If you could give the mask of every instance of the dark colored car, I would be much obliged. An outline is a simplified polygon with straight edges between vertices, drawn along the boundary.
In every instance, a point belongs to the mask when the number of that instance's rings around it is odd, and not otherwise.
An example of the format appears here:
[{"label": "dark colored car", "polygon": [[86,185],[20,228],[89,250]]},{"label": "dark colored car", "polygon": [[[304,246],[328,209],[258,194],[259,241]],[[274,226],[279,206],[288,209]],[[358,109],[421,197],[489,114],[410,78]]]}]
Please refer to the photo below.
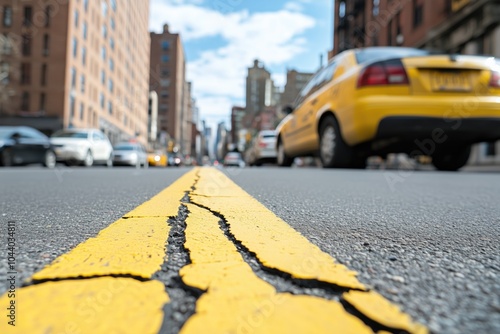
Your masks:
[{"label": "dark colored car", "polygon": [[56,164],[56,157],[52,146],[48,137],[34,128],[23,126],[0,126],[0,161],[3,166],[26,165],[31,164],[40,163],[49,168],[54,168]]}]

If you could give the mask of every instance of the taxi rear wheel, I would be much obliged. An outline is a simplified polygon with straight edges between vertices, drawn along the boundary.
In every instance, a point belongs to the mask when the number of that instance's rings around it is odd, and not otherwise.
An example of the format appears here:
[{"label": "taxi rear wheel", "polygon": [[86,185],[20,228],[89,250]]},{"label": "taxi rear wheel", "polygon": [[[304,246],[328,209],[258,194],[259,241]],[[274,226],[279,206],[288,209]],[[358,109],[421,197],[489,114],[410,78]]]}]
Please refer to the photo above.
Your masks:
[{"label": "taxi rear wheel", "polygon": [[334,117],[328,117],[323,120],[320,126],[320,146],[319,155],[324,168],[355,168],[362,169],[366,167],[366,157],[347,145],[341,136],[340,129],[338,124]]},{"label": "taxi rear wheel", "polygon": [[286,154],[284,148],[284,147],[280,137],[278,141],[277,158],[277,162],[278,166],[283,167],[290,167],[292,164],[294,159]]}]

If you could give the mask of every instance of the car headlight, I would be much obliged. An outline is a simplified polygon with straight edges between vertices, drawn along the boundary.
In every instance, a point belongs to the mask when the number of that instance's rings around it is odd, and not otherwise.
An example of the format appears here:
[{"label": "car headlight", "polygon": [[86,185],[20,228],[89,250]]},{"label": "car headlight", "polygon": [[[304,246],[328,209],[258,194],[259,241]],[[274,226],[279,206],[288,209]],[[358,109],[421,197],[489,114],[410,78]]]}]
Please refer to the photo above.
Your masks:
[{"label": "car headlight", "polygon": [[154,158],[155,161],[158,162],[160,161],[160,156],[158,155],[157,154]]}]

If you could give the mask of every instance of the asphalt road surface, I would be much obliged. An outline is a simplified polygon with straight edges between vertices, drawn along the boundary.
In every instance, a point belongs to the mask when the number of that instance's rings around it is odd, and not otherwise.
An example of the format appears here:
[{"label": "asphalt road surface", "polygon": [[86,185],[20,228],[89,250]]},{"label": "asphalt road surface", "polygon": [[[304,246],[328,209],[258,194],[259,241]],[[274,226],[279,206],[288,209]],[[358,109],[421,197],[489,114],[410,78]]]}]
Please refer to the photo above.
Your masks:
[{"label": "asphalt road surface", "polygon": [[[500,333],[500,173],[441,173],[430,171],[413,172],[372,170],[360,171],[309,169],[248,168],[223,170],[226,175],[308,239],[343,264],[359,273],[359,280],[401,307],[404,311],[436,333]],[[0,169],[0,214],[2,225],[0,240],[6,244],[8,220],[16,223],[17,265],[20,280],[26,279],[59,256],[91,237],[126,213],[164,189],[188,170],[175,168],[138,170],[130,168],[60,168],[51,171],[37,168]],[[7,279],[7,256],[0,256],[0,282]],[[6,291],[6,285],[0,285],[0,295]]]}]

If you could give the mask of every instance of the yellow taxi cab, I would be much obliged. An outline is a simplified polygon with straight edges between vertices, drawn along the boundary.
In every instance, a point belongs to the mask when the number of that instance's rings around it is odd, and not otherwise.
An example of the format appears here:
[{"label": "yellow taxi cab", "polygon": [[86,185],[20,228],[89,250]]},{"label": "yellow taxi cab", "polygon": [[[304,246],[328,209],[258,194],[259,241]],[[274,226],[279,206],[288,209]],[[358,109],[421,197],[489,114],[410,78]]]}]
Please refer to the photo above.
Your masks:
[{"label": "yellow taxi cab", "polygon": [[149,150],[147,155],[149,167],[150,166],[166,167],[167,165],[167,154],[160,150],[153,151]]},{"label": "yellow taxi cab", "polygon": [[324,167],[345,168],[365,168],[367,157],[377,155],[384,157],[390,153],[406,153],[412,157],[431,156],[433,165],[439,170],[455,171],[464,166],[469,158],[471,147],[474,143],[500,140],[500,60],[492,57],[437,54],[425,50],[397,47],[371,47],[344,51],[335,57],[315,75],[298,96],[294,106],[284,108],[287,115],[277,128],[277,161],[280,166],[291,166],[295,157],[308,156],[319,156]]}]

